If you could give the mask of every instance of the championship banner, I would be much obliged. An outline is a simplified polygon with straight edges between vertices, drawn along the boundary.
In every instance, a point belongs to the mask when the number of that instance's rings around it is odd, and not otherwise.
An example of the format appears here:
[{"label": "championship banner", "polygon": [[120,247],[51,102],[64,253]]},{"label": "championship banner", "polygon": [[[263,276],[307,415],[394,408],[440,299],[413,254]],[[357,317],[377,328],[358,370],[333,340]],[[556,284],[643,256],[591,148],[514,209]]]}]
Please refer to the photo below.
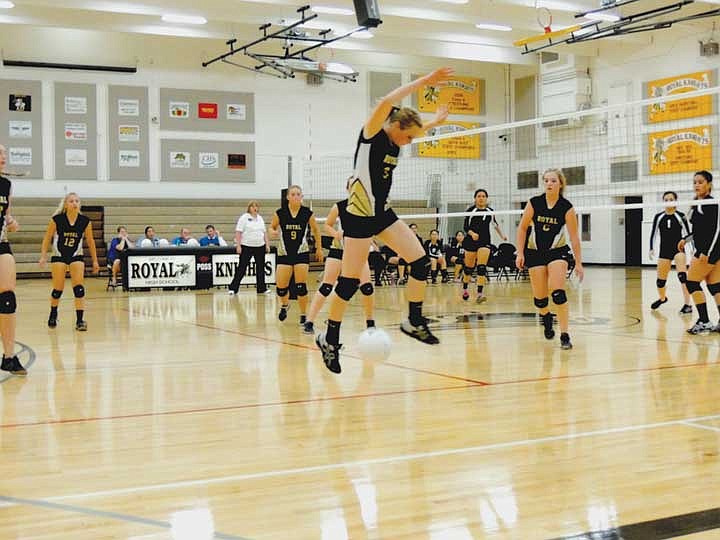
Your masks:
[{"label": "championship banner", "polygon": [[[213,286],[228,285],[232,282],[236,270],[239,264],[240,255],[236,254],[215,254],[212,256],[213,278]],[[276,279],[275,275],[276,267],[276,253],[266,253],[265,258],[265,266],[264,271],[266,284],[276,284]],[[241,282],[241,285],[255,285],[257,281],[256,274],[256,267],[254,257],[250,263],[245,276]]]},{"label": "championship banner", "polygon": [[[650,123],[655,123],[703,116],[713,114],[713,96],[708,95],[698,97],[654,104],[648,107],[648,118]],[[703,71],[647,82],[647,98],[658,98],[691,92],[709,88],[713,85],[713,73],[709,71]]]},{"label": "championship banner", "polygon": [[682,172],[693,172],[699,170],[709,170],[713,169],[711,129],[710,125],[700,127],[679,129],[648,134],[649,160],[649,168],[650,174],[662,174]]},{"label": "championship banner", "polygon": [[440,105],[447,105],[450,114],[480,115],[482,110],[484,84],[482,79],[462,77],[454,77],[439,86],[423,86],[417,92],[417,107],[420,112],[434,113]]},{"label": "championship banner", "polygon": [[[458,159],[481,159],[481,142],[480,135],[472,135],[470,136],[457,136],[444,139],[435,140],[419,143],[417,146],[417,157],[447,158]],[[448,133],[456,133],[480,127],[480,124],[474,123],[451,121],[447,121],[442,124],[428,131],[426,135],[431,137]]]},{"label": "championship banner", "polygon": [[127,265],[128,269],[128,288],[177,287],[194,287],[196,283],[196,273],[195,268],[196,260],[194,255],[156,255],[144,256],[128,255]]}]

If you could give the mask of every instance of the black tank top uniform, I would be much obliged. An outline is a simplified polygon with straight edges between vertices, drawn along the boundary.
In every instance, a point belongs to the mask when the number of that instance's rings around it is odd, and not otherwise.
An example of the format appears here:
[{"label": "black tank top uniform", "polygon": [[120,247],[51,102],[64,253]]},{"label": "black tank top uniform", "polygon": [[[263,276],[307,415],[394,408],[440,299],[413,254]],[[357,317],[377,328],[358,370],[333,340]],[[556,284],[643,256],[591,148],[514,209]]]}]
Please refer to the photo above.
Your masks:
[{"label": "black tank top uniform", "polygon": [[[720,259],[720,216],[718,204],[707,204],[709,205],[694,206],[691,211],[690,221],[692,225],[692,238],[695,249],[695,257],[698,258],[703,255],[707,255],[709,264],[716,264]],[[714,197],[708,196],[703,200],[712,200]]]},{"label": "black tank top uniform", "polygon": [[381,232],[397,220],[397,216],[388,206],[388,197],[392,185],[393,173],[398,163],[400,148],[391,141],[384,129],[382,129],[370,139],[365,138],[362,129],[359,136],[354,157],[354,173],[350,184],[347,208],[347,218],[343,226],[345,235],[354,238],[369,238]]},{"label": "black tank top uniform", "polygon": [[462,244],[464,243],[459,243],[455,242],[455,244],[449,246],[446,253],[448,262],[454,257],[456,258],[456,263],[463,263],[464,259],[465,250]]},{"label": "black tank top uniform", "polygon": [[7,178],[0,176],[0,254],[12,254],[7,235],[7,227],[5,220],[9,206],[11,189],[11,183]]},{"label": "black tank top uniform", "polygon": [[70,224],[66,213],[60,213],[52,217],[55,224],[56,230],[53,240],[51,262],[58,262],[66,264],[83,261],[83,239],[85,231],[90,221],[88,217],[79,213],[74,223]]},{"label": "black tank top uniform", "polygon": [[573,206],[568,200],[561,196],[552,208],[548,207],[545,193],[530,199],[534,214],[532,220],[532,226],[525,251],[526,267],[545,266],[554,260],[570,260],[570,255],[566,226],[566,214]]},{"label": "black tank top uniform", "polygon": [[[498,225],[494,215],[490,213],[494,210],[490,207],[479,209],[476,205],[472,205],[465,211],[473,214],[465,217],[464,228],[466,235],[463,241],[463,247],[468,251],[475,251],[481,248],[490,248],[491,244],[491,233],[490,228],[492,224]],[[479,235],[478,241],[474,240],[469,233],[471,231]]]},{"label": "black tank top uniform", "polygon": [[277,264],[292,265],[309,263],[309,247],[306,239],[309,225],[309,221],[313,213],[309,208],[302,205],[294,217],[288,208],[281,208],[276,211],[278,216],[281,230],[280,243],[278,249],[278,253]]},{"label": "black tank top uniform", "polygon": [[659,258],[664,259],[672,260],[678,252],[677,245],[681,239],[690,234],[688,223],[683,213],[678,211],[670,215],[664,211],[655,215],[652,226],[652,230],[650,238],[650,249],[653,250],[655,246],[655,239],[659,233]]},{"label": "black tank top uniform", "polygon": [[441,257],[444,251],[442,243],[439,239],[434,245],[430,240],[427,240],[424,245],[425,250],[428,256],[431,258],[437,259]]}]

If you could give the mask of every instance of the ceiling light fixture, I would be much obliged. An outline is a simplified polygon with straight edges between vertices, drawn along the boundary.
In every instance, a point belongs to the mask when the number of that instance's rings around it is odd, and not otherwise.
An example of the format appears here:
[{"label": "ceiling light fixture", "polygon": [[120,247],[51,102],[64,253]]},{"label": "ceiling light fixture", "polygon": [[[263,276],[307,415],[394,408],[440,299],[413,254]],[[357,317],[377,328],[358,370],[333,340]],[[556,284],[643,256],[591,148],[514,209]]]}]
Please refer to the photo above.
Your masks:
[{"label": "ceiling light fixture", "polygon": [[202,25],[207,23],[207,19],[201,16],[179,15],[167,14],[169,15],[162,15],[162,21],[169,23],[184,24],[189,24]]},{"label": "ceiling light fixture", "polygon": [[452,4],[456,4],[460,5],[462,4],[466,4],[470,1],[468,0],[437,0],[435,1]]},{"label": "ceiling light fixture", "polygon": [[475,27],[482,30],[488,30],[506,32],[512,31],[512,27],[505,25],[490,23],[476,23]]},{"label": "ceiling light fixture", "polygon": [[587,13],[584,17],[585,19],[593,21],[611,22],[615,22],[619,21],[621,17],[616,13],[605,11],[601,12]]},{"label": "ceiling light fixture", "polygon": [[312,6],[311,9],[313,12],[321,14],[340,15],[344,15],[348,16],[356,14],[353,10],[346,8],[337,7],[331,6],[323,6],[319,5],[317,6]]}]

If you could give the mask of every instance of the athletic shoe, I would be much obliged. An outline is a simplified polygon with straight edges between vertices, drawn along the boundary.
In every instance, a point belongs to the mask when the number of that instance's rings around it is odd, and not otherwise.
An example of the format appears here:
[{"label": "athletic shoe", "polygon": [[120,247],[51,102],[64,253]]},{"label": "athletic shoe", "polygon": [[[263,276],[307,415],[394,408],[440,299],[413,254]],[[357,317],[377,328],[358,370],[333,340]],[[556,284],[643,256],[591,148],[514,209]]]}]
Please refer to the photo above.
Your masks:
[{"label": "athletic shoe", "polygon": [[651,308],[652,310],[656,310],[657,309],[668,301],[667,296],[664,300],[660,299],[657,300],[651,304]]},{"label": "athletic shoe", "polygon": [[469,297],[469,293],[467,289],[465,289],[462,294],[462,298],[464,301],[468,301]]},{"label": "athletic shoe", "polygon": [[401,324],[400,328],[403,333],[417,340],[430,345],[439,344],[439,339],[431,333],[427,325],[427,322],[424,322],[420,325],[416,326],[411,324],[409,320],[405,319]]},{"label": "athletic shoe", "polygon": [[235,291],[231,289],[228,290],[228,295],[231,296],[233,296],[237,294],[236,291]]},{"label": "athletic shoe", "polygon": [[398,280],[397,285],[406,285],[408,282],[409,277],[403,277],[402,279]]},{"label": "athletic shoe", "polygon": [[266,289],[262,291],[258,291],[257,294],[260,295],[264,295],[272,293],[272,290],[268,288],[266,288]]},{"label": "athletic shoe", "polygon": [[690,328],[686,331],[691,335],[695,335],[703,333],[707,333],[713,331],[713,327],[712,323],[708,322],[703,322],[699,320]]},{"label": "athletic shoe", "polygon": [[680,314],[691,314],[693,311],[692,307],[690,305],[684,304],[680,311]]},{"label": "athletic shoe", "polygon": [[87,331],[87,323],[83,320],[76,323],[75,328],[78,331]]},{"label": "athletic shoe", "polygon": [[9,358],[3,356],[1,365],[0,370],[7,371],[15,375],[19,376],[23,376],[27,375],[27,371],[24,368],[19,361],[18,357],[15,355]]},{"label": "athletic shoe", "polygon": [[541,321],[544,328],[544,337],[548,340],[554,339],[555,333],[553,326],[553,313],[548,313],[541,316]]},{"label": "athletic shoe", "polygon": [[284,306],[283,305],[280,309],[278,316],[278,319],[282,322],[286,320],[287,316],[288,307]]},{"label": "athletic shoe", "polygon": [[307,320],[307,319],[306,315],[301,315],[299,321],[300,326],[304,326]]},{"label": "athletic shoe", "polygon": [[48,321],[47,323],[49,328],[55,328],[57,325],[57,318],[51,315],[48,319]]},{"label": "athletic shoe", "polygon": [[443,276],[441,281],[442,281],[443,284],[453,281],[453,278],[448,275],[444,276]]},{"label": "athletic shoe", "polygon": [[476,303],[480,304],[486,302],[488,298],[481,293],[479,294],[478,294],[476,299]]},{"label": "athletic shoe", "polygon": [[571,343],[569,334],[563,332],[560,337],[561,345],[561,349],[566,350],[572,349],[572,343]]},{"label": "athletic shoe", "polygon": [[341,373],[341,367],[339,361],[339,352],[342,347],[341,344],[334,346],[327,343],[324,333],[317,333],[315,340],[316,344],[319,348],[322,354],[323,360],[327,368],[332,372],[337,374]]},{"label": "athletic shoe", "polygon": [[303,326],[303,332],[306,334],[314,335],[315,331],[314,329],[314,325],[313,321],[306,321]]}]

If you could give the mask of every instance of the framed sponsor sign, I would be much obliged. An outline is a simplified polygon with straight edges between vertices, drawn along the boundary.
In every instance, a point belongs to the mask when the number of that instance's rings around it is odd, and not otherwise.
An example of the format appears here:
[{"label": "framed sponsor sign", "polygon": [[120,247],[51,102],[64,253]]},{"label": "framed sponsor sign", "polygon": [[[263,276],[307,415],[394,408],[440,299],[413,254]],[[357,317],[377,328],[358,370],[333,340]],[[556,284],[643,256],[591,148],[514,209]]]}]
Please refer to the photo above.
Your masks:
[{"label": "framed sponsor sign", "polygon": [[129,288],[174,287],[194,287],[196,283],[196,258],[193,254],[163,255],[159,254],[151,255],[133,255],[127,256],[128,280]]},{"label": "framed sponsor sign", "polygon": [[[235,254],[214,254],[212,257],[213,275],[213,286],[228,285],[231,283],[239,264],[240,255]],[[276,279],[275,275],[276,267],[276,253],[268,253],[265,257],[265,265],[264,269],[265,277],[266,284],[276,284]],[[250,263],[246,274],[241,282],[241,285],[254,285],[257,280],[257,270],[254,259]]]}]

